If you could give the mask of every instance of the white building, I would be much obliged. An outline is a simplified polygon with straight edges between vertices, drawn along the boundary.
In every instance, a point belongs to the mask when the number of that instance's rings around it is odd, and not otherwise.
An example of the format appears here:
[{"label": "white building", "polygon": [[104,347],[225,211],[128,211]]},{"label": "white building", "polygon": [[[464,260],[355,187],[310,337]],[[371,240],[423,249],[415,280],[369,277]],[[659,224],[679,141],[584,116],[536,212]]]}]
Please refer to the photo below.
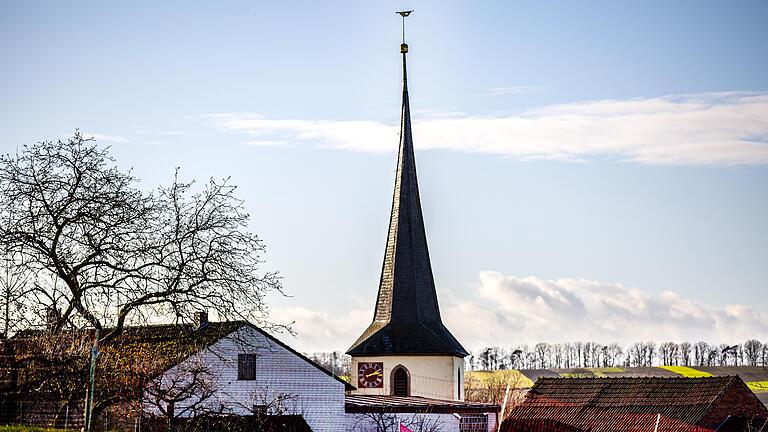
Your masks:
[{"label": "white building", "polygon": [[345,393],[355,388],[261,329],[245,322],[207,322],[205,314],[201,314],[197,325],[161,326],[154,332],[144,331],[143,343],[154,342],[145,335],[152,334],[170,333],[183,344],[195,344],[195,351],[180,362],[167,369],[148,384],[144,394],[144,413],[165,418],[172,417],[187,419],[205,414],[249,416],[274,415],[300,415],[313,431],[331,431],[346,430]]}]

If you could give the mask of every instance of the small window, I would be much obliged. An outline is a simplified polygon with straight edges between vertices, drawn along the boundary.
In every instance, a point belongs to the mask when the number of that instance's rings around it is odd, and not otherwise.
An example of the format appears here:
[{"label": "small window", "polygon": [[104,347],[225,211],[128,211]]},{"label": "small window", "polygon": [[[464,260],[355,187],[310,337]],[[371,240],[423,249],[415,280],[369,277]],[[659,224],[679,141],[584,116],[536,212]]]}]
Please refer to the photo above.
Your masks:
[{"label": "small window", "polygon": [[458,399],[461,400],[462,396],[462,386],[461,373],[461,369],[457,367],[457,391]]},{"label": "small window", "polygon": [[459,432],[488,432],[488,420],[486,415],[465,415],[460,417],[460,425]]},{"label": "small window", "polygon": [[396,367],[393,377],[393,396],[409,396],[409,391],[408,374],[404,367]]},{"label": "small window", "polygon": [[238,354],[238,380],[256,380],[256,354]]}]

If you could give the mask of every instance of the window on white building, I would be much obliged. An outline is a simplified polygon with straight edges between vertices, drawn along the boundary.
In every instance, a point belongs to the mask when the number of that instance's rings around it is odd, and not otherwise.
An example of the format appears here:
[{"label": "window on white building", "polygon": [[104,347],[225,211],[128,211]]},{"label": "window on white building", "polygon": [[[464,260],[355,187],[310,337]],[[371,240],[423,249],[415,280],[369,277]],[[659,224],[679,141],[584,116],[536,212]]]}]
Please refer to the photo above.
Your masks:
[{"label": "window on white building", "polygon": [[488,432],[488,419],[486,415],[462,415],[460,419],[460,426],[459,431],[462,432],[479,432],[477,431]]},{"label": "window on white building", "polygon": [[393,387],[392,394],[395,396],[409,396],[410,390],[408,373],[403,366],[399,366],[394,369],[392,386]]},{"label": "window on white building", "polygon": [[256,354],[238,354],[238,380],[256,380]]}]

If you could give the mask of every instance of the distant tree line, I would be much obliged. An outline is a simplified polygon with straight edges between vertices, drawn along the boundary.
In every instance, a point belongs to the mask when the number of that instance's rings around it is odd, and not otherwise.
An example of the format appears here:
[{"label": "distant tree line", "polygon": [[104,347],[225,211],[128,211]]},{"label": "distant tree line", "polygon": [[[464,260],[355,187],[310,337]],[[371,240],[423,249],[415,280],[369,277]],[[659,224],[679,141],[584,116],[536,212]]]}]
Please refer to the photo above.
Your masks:
[{"label": "distant tree line", "polygon": [[768,366],[768,342],[764,343],[752,338],[743,343],[716,345],[701,341],[696,343],[686,342],[637,342],[629,346],[623,346],[617,343],[603,344],[595,342],[539,343],[532,346],[525,344],[508,348],[500,347],[489,347],[473,351],[466,359],[468,370],[541,369],[556,368],[617,367],[645,367],[666,365],[671,366]]},{"label": "distant tree line", "polygon": [[337,376],[345,377],[350,377],[351,373],[351,357],[343,352],[337,351],[335,352],[315,352],[306,356],[315,362],[325,369]]}]

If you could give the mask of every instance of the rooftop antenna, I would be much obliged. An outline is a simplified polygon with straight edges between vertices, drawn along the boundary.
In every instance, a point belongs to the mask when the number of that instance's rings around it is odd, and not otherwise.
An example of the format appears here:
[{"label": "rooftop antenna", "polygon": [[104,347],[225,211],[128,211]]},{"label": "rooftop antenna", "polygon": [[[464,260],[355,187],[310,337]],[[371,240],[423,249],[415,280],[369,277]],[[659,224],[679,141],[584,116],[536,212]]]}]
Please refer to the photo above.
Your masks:
[{"label": "rooftop antenna", "polygon": [[407,11],[401,11],[395,12],[400,15],[401,15],[402,19],[402,42],[400,48],[400,52],[404,54],[408,52],[408,46],[405,41],[405,18],[409,16],[413,11],[414,10],[409,10]]}]

